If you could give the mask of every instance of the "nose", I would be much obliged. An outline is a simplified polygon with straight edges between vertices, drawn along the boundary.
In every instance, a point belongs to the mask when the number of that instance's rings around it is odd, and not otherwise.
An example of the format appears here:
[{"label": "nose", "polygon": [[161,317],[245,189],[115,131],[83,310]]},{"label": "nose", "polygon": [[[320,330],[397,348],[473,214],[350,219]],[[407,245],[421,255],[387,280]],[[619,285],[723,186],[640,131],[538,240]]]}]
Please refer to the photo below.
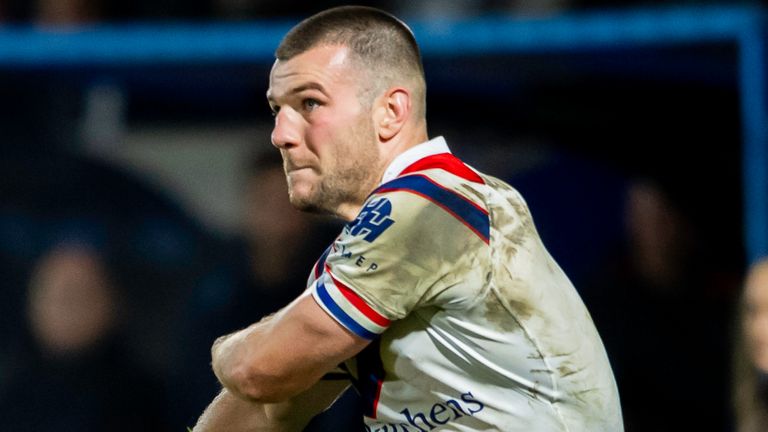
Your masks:
[{"label": "nose", "polygon": [[298,146],[301,139],[300,126],[301,116],[289,107],[285,107],[276,112],[274,126],[271,135],[271,141],[274,146],[280,149],[285,149]]}]

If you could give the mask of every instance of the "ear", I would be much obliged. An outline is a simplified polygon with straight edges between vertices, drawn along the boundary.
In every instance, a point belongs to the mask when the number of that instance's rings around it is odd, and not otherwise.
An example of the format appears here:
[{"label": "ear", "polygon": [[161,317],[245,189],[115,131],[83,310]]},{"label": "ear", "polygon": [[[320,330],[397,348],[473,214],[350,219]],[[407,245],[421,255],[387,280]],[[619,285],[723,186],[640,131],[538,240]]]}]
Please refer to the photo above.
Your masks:
[{"label": "ear", "polygon": [[387,141],[397,135],[403,127],[411,114],[411,94],[409,90],[401,87],[393,87],[386,92],[381,98],[380,103],[376,111],[375,123],[380,140]]}]

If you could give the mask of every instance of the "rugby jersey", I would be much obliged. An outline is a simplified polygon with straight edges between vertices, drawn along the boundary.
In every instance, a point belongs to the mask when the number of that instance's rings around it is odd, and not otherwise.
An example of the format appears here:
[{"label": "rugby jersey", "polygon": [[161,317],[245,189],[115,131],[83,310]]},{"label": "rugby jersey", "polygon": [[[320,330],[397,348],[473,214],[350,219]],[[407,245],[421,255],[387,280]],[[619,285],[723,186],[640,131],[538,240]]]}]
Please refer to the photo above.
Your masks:
[{"label": "rugby jersey", "polygon": [[602,342],[585,307],[571,283],[546,250],[537,233],[524,199],[508,184],[470,168],[450,153],[442,136],[403,152],[386,170],[382,184],[368,197],[356,219],[348,224],[316,264],[309,281],[309,289],[320,307],[348,330],[373,342],[344,366],[364,400],[367,431],[564,431],[615,432],[623,430],[617,389]]}]

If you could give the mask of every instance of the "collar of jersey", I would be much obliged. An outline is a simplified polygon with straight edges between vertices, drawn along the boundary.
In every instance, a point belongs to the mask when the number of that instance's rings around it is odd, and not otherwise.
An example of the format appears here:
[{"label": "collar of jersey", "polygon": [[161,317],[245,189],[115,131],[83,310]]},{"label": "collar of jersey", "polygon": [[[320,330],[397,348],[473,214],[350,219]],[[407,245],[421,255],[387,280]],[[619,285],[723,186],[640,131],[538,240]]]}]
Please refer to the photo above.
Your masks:
[{"label": "collar of jersey", "polygon": [[451,153],[443,136],[439,136],[430,140],[415,146],[398,155],[390,164],[385,171],[381,181],[380,185],[388,182],[398,177],[401,172],[417,161],[432,155],[444,153]]}]

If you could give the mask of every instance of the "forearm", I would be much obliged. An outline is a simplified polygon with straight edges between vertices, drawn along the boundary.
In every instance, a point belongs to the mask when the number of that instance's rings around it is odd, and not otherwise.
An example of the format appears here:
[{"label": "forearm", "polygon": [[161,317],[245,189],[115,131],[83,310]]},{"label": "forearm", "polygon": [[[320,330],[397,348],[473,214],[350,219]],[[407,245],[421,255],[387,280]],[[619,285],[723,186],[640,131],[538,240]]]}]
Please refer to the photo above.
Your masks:
[{"label": "forearm", "polygon": [[236,432],[280,432],[301,431],[312,418],[332,404],[348,385],[347,382],[337,381],[325,382],[321,381],[312,388],[288,401],[277,404],[264,404],[250,401],[237,397],[225,389],[213,400],[197,422],[193,432],[217,432],[221,431]]},{"label": "forearm", "polygon": [[218,338],[214,343],[211,350],[212,356],[212,368],[215,375],[224,388],[234,395],[241,398],[247,398],[242,389],[243,379],[243,367],[247,364],[246,360],[249,356],[249,349],[250,345],[246,343],[246,339],[250,336],[258,336],[253,334],[263,332],[273,319],[274,314],[263,319],[257,323],[237,332]]},{"label": "forearm", "polygon": [[217,340],[212,348],[212,363],[214,372],[221,383],[233,396],[259,403],[278,403],[290,400],[311,388],[326,373],[358,353],[370,342],[351,333],[333,319],[307,293],[273,316],[236,333]]}]

